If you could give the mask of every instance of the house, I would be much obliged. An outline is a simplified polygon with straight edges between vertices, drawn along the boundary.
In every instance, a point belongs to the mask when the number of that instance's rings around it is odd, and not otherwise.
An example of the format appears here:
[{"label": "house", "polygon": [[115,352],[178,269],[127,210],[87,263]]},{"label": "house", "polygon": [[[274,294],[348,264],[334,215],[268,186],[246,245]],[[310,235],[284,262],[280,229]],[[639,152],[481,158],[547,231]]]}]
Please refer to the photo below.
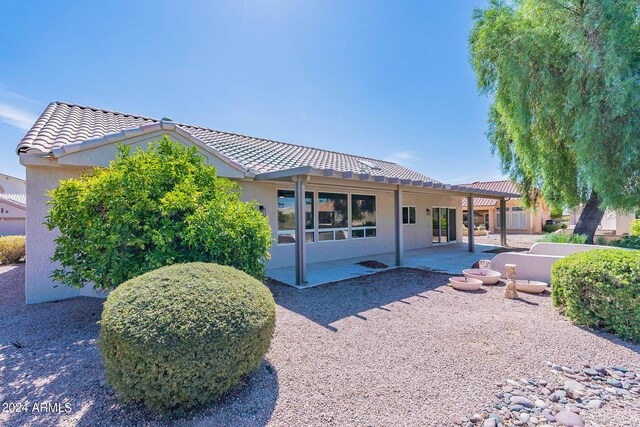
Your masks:
[{"label": "house", "polygon": [[8,175],[0,173],[0,236],[13,235],[25,235],[26,209],[26,186],[24,180]]},{"label": "house", "polygon": [[[546,220],[550,219],[550,210],[541,198],[534,208],[524,208],[519,196],[506,200],[506,223],[507,233],[530,234],[542,233],[542,228]],[[501,210],[497,200],[490,198],[475,197],[473,201],[474,222],[476,226],[483,225],[485,229],[493,233],[500,233],[500,218]],[[511,181],[507,180],[476,182],[468,184],[461,184],[465,187],[486,190],[519,194],[518,187]],[[465,227],[468,227],[468,218],[467,199],[462,200]]]},{"label": "house", "polygon": [[[602,219],[596,231],[596,236],[621,236],[629,234],[632,222],[636,219],[635,213],[616,212],[615,210],[610,209],[606,209]],[[569,219],[569,223],[568,228],[573,231],[582,212],[582,206],[568,211]]]},{"label": "house", "polygon": [[[503,200],[516,194],[446,184],[391,162],[214,130],[175,122],[168,118],[158,119],[54,101],[45,110],[17,147],[20,163],[26,167],[28,212],[27,231],[26,300],[30,303],[66,298],[92,292],[55,285],[50,276],[55,266],[48,261],[54,250],[56,234],[43,225],[47,212],[47,191],[57,186],[60,180],[77,177],[90,168],[107,166],[115,157],[118,145],[144,148],[164,135],[186,146],[195,146],[208,163],[216,167],[219,175],[236,180],[241,187],[244,201],[255,200],[269,219],[274,236],[267,268],[294,266],[295,286],[305,287],[308,263],[394,252],[396,264],[402,265],[405,250],[462,241],[462,197],[485,197]],[[469,249],[475,248],[471,239]]]}]

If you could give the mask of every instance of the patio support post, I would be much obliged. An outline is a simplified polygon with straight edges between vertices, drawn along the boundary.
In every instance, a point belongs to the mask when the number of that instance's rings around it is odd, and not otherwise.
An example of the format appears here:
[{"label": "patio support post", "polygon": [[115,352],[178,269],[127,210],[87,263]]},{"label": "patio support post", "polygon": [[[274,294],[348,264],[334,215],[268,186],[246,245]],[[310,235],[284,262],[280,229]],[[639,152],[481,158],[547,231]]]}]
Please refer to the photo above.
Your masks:
[{"label": "patio support post", "polygon": [[403,196],[402,189],[399,184],[394,194],[395,222],[395,260],[397,266],[401,266],[403,262],[403,224],[402,220],[403,200]]},{"label": "patio support post", "polygon": [[507,232],[506,227],[507,229],[506,220],[506,201],[504,197],[500,199],[500,236],[501,246],[507,246]]},{"label": "patio support post", "polygon": [[295,262],[296,284],[298,286],[302,286],[307,282],[306,277],[306,265],[305,242],[306,238],[305,233],[306,223],[305,212],[306,208],[305,201],[305,182],[307,178],[303,176],[294,176],[295,184],[295,207],[294,211],[295,215]]},{"label": "patio support post", "polygon": [[469,252],[475,252],[474,235],[475,226],[474,221],[474,203],[472,195],[467,197],[468,215],[468,248]]}]

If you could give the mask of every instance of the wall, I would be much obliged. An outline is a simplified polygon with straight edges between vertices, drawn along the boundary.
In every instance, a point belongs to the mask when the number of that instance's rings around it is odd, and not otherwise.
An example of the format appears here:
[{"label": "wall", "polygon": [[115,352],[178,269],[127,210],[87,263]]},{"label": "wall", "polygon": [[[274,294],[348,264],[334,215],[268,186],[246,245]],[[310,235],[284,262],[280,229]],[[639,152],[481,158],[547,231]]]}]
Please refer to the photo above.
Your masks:
[{"label": "wall", "polygon": [[14,204],[0,201],[0,236],[11,235],[25,235],[25,211],[22,205],[18,206]]},{"label": "wall", "polygon": [[17,178],[0,173],[0,192],[7,193],[21,194],[25,194],[26,188],[25,181]]},{"label": "wall", "polygon": [[[376,195],[376,237],[330,241],[318,241],[317,234],[315,241],[306,244],[306,255],[307,263],[322,262],[347,258],[395,252],[395,231],[394,198],[393,186],[380,187],[366,182],[351,186],[345,181],[332,182],[321,178],[313,177],[306,185],[306,192],[314,192],[314,199],[317,199],[317,192],[335,192],[348,194],[350,200],[351,194]],[[427,207],[433,213],[433,206],[457,208],[457,241],[461,241],[462,231],[462,218],[461,201],[459,197],[425,194],[403,191],[403,206],[416,206],[416,225],[403,225],[404,251],[432,246],[432,217],[426,214]],[[270,250],[271,258],[266,268],[275,268],[293,266],[295,261],[295,244],[277,244],[277,189],[294,190],[294,184],[290,182],[260,182],[242,181],[243,200],[248,201],[254,200],[263,206],[270,222],[274,242]]]},{"label": "wall", "polygon": [[59,264],[53,264],[49,259],[54,254],[56,231],[49,231],[43,223],[47,214],[48,207],[46,202],[50,199],[46,196],[47,191],[57,187],[60,180],[76,177],[80,175],[82,169],[66,167],[54,167],[28,166],[26,170],[27,180],[27,215],[26,226],[28,231],[26,245],[25,295],[27,304],[68,298],[80,295],[80,290],[62,285],[54,288],[56,284],[50,277],[53,270],[59,267]]},{"label": "wall", "polygon": [[[630,233],[630,224],[635,218],[635,214],[630,213],[617,212],[611,209],[606,209],[602,219],[596,231],[596,235],[609,234],[614,234],[619,236]],[[570,222],[569,228],[573,229],[577,223],[582,211],[582,207],[577,207],[579,208],[572,209],[569,214]]]}]

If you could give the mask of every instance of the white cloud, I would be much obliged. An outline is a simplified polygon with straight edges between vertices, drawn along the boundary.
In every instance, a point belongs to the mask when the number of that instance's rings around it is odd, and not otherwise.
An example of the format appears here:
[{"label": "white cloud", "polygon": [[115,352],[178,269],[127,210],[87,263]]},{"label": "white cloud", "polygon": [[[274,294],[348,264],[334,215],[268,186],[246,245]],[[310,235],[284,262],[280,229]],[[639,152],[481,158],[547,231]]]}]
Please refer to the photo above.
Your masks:
[{"label": "white cloud", "polygon": [[32,113],[13,106],[11,105],[0,102],[0,121],[4,122],[22,130],[29,130],[37,119],[36,115]]},{"label": "white cloud", "polygon": [[409,166],[416,163],[419,159],[413,151],[408,150],[404,151],[400,151],[393,153],[385,158],[384,160],[391,162],[397,163],[404,166]]}]

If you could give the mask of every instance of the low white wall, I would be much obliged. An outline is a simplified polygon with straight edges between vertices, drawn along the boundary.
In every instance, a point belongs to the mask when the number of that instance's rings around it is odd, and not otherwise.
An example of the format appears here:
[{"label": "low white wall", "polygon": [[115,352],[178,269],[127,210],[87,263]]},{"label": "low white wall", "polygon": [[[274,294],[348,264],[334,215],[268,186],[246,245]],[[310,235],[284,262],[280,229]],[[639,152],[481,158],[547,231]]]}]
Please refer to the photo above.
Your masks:
[{"label": "low white wall", "polygon": [[610,249],[612,248],[609,246],[579,244],[555,243],[547,242],[538,242],[533,245],[529,251],[531,254],[550,255],[567,256],[576,253],[597,249]]},{"label": "low white wall", "polygon": [[491,269],[500,272],[503,278],[506,278],[506,273],[505,264],[515,264],[517,279],[534,280],[550,283],[551,273],[551,266],[557,261],[565,257],[562,256],[544,255],[513,252],[509,252],[496,255],[491,262]]}]

